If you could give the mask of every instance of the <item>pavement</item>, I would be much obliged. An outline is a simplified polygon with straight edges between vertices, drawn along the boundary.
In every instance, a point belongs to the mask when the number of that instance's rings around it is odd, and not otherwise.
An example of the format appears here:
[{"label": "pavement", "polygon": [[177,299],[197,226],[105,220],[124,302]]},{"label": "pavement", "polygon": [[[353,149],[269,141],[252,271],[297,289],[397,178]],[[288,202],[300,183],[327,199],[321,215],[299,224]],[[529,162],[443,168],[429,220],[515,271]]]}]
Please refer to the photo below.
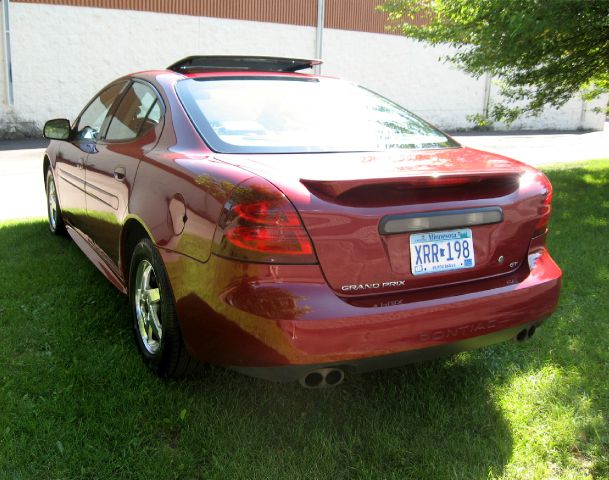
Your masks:
[{"label": "pavement", "polygon": [[[597,132],[549,132],[545,131],[533,132],[466,132],[454,133],[453,137],[463,145],[504,155],[537,166],[555,163],[574,162],[598,158],[609,158],[609,121],[603,131]],[[46,203],[42,170],[42,162],[47,141],[40,139],[0,141],[0,220],[46,216]]]},{"label": "pavement", "polygon": [[39,139],[0,141],[0,221],[12,219],[31,217],[43,217],[47,216],[45,189],[42,168],[44,153],[48,141]]},{"label": "pavement", "polygon": [[602,158],[609,158],[609,122],[605,122],[604,131],[567,131],[563,132],[551,131],[482,132],[453,133],[452,136],[463,145],[507,156],[535,166],[541,166],[556,163],[574,162]]}]

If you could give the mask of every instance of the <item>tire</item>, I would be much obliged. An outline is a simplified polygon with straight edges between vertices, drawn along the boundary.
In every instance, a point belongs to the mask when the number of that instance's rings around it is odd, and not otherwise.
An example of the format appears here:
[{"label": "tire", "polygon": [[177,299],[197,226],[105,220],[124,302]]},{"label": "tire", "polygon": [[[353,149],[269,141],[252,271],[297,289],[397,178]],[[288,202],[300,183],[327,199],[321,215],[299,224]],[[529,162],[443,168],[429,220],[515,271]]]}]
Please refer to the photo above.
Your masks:
[{"label": "tire", "polygon": [[146,365],[159,377],[174,378],[183,376],[194,371],[198,364],[189,354],[184,344],[178,322],[174,299],[163,263],[157,250],[149,238],[144,238],[136,244],[131,257],[129,275],[129,297],[132,314],[135,340],[139,351]]},{"label": "tire", "polygon": [[54,235],[64,235],[66,232],[65,224],[62,215],[57,195],[56,185],[53,174],[50,167],[49,168],[46,173],[45,186],[47,201],[47,214],[49,229]]}]

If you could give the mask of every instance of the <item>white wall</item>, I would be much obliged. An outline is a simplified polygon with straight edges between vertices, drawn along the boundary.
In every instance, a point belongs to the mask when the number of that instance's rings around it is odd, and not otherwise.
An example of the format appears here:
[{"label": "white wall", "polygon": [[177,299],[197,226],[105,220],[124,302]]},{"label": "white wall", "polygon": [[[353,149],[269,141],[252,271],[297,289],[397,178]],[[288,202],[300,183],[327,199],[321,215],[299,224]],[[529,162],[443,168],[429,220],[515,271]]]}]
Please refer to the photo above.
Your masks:
[{"label": "white wall", "polygon": [[471,125],[464,119],[467,115],[480,112],[483,107],[484,81],[475,79],[438,59],[451,51],[447,48],[435,48],[400,36],[336,30],[325,30],[323,48],[323,73],[347,78],[378,92],[400,104],[429,121],[447,129],[463,128]]},{"label": "white wall", "polygon": [[310,55],[314,50],[315,33],[313,28],[262,23],[129,11],[19,3],[11,3],[11,24],[13,51],[13,73],[15,88],[15,109],[22,119],[34,119],[41,124],[46,119],[61,116],[73,118],[90,98],[107,83],[124,74],[147,69],[161,69],[181,58],[196,53],[220,54],[233,53],[276,55]]},{"label": "white wall", "polygon": [[[509,128],[513,130],[545,129],[554,130],[575,130],[580,129],[603,130],[606,115],[605,111],[608,99],[608,94],[604,94],[595,100],[587,103],[580,98],[573,98],[559,109],[548,107],[538,116],[534,117],[527,117],[523,116],[516,120]],[[491,102],[501,102],[502,98],[498,82],[492,82],[491,87]],[[499,130],[507,129],[506,125],[502,124],[495,124],[495,128]]]},{"label": "white wall", "polygon": [[[466,119],[470,115],[483,112],[485,78],[475,79],[443,60],[452,50],[448,47],[434,47],[400,36],[326,29],[324,33],[323,54],[323,73],[346,78],[368,87],[395,101],[429,121],[445,129],[472,128],[473,124]],[[572,99],[559,109],[547,108],[539,117],[523,117],[510,126],[511,130],[528,129],[572,130],[581,129],[603,130],[605,120],[604,108],[607,104],[608,95],[604,95],[592,102],[584,102],[578,98]],[[490,102],[501,101],[500,88],[492,81],[490,93]],[[498,123],[493,128],[500,130],[508,129],[507,125]]]},{"label": "white wall", "polygon": [[[10,8],[15,105],[14,113],[9,112],[4,101],[0,109],[0,139],[12,129],[22,128],[27,135],[40,128],[46,119],[57,117],[74,118],[86,102],[105,84],[123,74],[146,69],[163,68],[180,58],[193,54],[251,54],[308,57],[315,57],[315,28],[255,22],[141,12],[12,2]],[[399,36],[325,29],[323,36],[323,74],[350,79],[381,93],[441,127],[451,129],[472,127],[465,116],[482,112],[484,83],[466,75],[438,59],[450,51],[446,48],[432,48]],[[574,100],[558,111],[550,111],[536,119],[526,119],[514,126],[533,128],[572,129],[583,128],[603,129],[604,115],[592,113],[590,105],[582,117],[581,100]],[[0,99],[5,97],[2,72]]]}]

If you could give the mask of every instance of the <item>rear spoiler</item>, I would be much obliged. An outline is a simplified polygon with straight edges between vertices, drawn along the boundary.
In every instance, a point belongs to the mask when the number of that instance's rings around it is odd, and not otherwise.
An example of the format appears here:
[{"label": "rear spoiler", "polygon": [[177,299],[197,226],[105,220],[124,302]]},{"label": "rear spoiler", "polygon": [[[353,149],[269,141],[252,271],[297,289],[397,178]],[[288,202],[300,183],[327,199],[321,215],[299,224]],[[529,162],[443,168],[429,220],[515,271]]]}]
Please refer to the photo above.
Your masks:
[{"label": "rear spoiler", "polygon": [[261,56],[190,56],[182,59],[166,68],[179,73],[191,73],[213,71],[257,71],[280,72],[294,72],[305,69],[311,68],[322,63],[322,60],[279,57]]},{"label": "rear spoiler", "polygon": [[496,180],[503,179],[507,181],[515,182],[520,177],[521,171],[480,171],[458,172],[440,175],[430,174],[419,174],[411,176],[395,176],[384,178],[371,178],[328,180],[317,180],[301,178],[300,182],[310,191],[319,192],[333,198],[336,198],[354,189],[371,186],[390,187],[395,186],[405,188],[430,188],[472,185],[485,180]]}]

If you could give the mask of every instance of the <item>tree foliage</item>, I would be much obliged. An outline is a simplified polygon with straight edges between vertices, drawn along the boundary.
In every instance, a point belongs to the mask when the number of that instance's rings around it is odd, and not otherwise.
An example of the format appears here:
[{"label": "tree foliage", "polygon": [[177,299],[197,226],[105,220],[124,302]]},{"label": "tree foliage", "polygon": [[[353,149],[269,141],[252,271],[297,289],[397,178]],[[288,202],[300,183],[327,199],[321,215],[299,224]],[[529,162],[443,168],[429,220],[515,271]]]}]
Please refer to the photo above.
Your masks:
[{"label": "tree foliage", "polygon": [[[493,105],[491,116],[495,119],[510,122],[523,113],[531,115],[538,114],[546,103],[558,107],[582,90],[586,99],[591,99],[609,90],[609,0],[388,0],[379,8],[388,14],[393,26],[409,37],[435,45],[448,44],[456,50],[446,58],[477,78],[487,72],[501,80],[503,94],[509,103]],[[418,17],[427,21],[415,22]]]}]

